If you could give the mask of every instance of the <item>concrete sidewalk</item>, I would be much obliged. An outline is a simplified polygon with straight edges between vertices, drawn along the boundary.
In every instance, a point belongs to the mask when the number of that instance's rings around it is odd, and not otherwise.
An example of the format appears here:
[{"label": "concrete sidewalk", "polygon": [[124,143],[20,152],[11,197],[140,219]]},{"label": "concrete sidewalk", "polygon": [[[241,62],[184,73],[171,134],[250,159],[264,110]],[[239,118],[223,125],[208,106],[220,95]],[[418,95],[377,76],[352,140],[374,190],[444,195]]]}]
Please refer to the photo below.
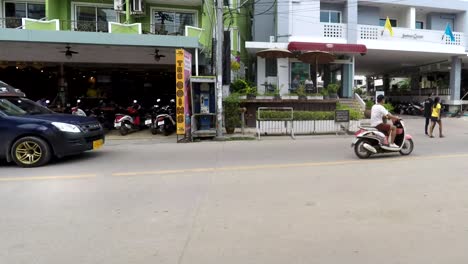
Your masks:
[{"label": "concrete sidewalk", "polygon": [[[106,140],[149,140],[164,143],[177,143],[177,137],[175,133],[169,136],[159,135],[152,135],[148,129],[143,130],[131,133],[125,136],[121,136],[117,130],[111,130],[106,135]],[[452,118],[442,118],[444,134],[447,136],[461,134],[468,134],[468,117]],[[420,136],[424,136],[424,130],[425,118],[418,116],[401,116],[405,121],[408,131],[413,134]],[[249,139],[256,138],[256,128],[249,127],[244,129],[244,134],[241,133],[241,129],[237,128],[234,134],[224,134],[227,138],[231,138],[241,140],[244,138]],[[271,139],[273,138],[289,140],[291,139],[288,135],[262,136],[262,140]],[[361,123],[370,123],[369,119],[362,119]],[[296,135],[300,137],[318,136],[320,135]],[[436,127],[434,132],[437,137],[438,135],[438,127]],[[330,135],[335,135],[331,133]]]}]

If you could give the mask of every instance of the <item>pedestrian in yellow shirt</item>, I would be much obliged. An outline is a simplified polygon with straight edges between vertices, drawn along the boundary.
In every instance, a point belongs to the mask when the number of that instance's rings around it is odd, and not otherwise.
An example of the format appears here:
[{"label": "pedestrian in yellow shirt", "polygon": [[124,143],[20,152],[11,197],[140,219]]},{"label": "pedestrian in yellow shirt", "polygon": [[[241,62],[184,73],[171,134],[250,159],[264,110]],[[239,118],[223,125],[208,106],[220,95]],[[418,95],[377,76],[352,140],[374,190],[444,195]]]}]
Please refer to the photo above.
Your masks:
[{"label": "pedestrian in yellow shirt", "polygon": [[433,138],[433,131],[436,124],[436,122],[439,126],[439,135],[441,138],[444,137],[442,133],[441,111],[440,97],[436,97],[432,108],[431,120],[432,122],[430,130],[430,138]]}]

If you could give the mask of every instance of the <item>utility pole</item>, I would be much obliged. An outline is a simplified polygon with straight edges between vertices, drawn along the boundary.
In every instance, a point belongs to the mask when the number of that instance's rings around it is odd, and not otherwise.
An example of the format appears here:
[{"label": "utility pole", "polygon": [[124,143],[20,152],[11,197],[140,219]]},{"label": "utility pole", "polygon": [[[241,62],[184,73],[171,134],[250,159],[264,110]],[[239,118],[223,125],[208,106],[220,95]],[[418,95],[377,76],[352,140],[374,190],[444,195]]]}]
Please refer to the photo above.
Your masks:
[{"label": "utility pole", "polygon": [[213,0],[216,1],[216,74],[217,75],[216,82],[216,96],[217,118],[217,138],[222,140],[223,134],[223,100],[222,77],[222,73],[223,69],[222,64],[222,56],[223,56],[222,52],[224,32],[223,13],[223,0]]}]

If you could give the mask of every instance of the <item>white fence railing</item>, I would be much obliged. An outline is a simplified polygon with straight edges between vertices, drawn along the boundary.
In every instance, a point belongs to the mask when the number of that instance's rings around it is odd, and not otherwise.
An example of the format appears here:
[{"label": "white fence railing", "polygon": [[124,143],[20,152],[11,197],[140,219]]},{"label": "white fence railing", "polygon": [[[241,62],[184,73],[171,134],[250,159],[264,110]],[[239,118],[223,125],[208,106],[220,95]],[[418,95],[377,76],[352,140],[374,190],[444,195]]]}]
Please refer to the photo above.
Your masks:
[{"label": "white fence railing", "polygon": [[311,120],[309,121],[257,121],[257,130],[258,136],[263,135],[291,135],[292,132],[295,135],[331,134],[340,132],[345,131],[351,132],[355,132],[359,130],[360,121],[351,120],[349,124],[337,123],[333,120]]},{"label": "white fence railing", "polygon": [[347,26],[346,24],[336,23],[321,23],[323,35],[323,37],[330,38],[347,38],[347,31],[346,33]]},{"label": "white fence railing", "polygon": [[[415,29],[395,27],[393,29],[394,35],[393,39],[398,38],[400,41],[404,41],[417,42],[423,45],[423,43],[442,44],[454,46],[465,46],[464,34],[459,32],[453,32],[454,38],[455,36],[455,41],[451,41],[450,37],[444,35],[444,31],[433,30]],[[393,38],[389,36],[388,31],[384,31],[384,27],[367,25],[358,25],[358,38],[362,40],[390,40]]]}]

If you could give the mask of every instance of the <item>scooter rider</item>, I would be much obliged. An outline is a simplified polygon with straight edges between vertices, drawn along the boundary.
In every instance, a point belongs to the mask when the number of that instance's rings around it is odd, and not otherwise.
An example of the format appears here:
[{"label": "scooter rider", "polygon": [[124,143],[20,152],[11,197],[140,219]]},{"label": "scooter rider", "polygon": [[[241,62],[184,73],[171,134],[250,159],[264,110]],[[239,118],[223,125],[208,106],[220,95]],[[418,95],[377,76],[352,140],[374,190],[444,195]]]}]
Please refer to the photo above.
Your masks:
[{"label": "scooter rider", "polygon": [[389,147],[394,148],[400,148],[394,142],[396,135],[396,127],[392,124],[388,124],[384,123],[383,118],[389,118],[393,120],[398,119],[400,118],[389,113],[389,111],[382,105],[385,103],[385,99],[383,95],[377,95],[377,104],[374,105],[371,110],[371,126],[374,127],[388,136],[389,140]]}]

